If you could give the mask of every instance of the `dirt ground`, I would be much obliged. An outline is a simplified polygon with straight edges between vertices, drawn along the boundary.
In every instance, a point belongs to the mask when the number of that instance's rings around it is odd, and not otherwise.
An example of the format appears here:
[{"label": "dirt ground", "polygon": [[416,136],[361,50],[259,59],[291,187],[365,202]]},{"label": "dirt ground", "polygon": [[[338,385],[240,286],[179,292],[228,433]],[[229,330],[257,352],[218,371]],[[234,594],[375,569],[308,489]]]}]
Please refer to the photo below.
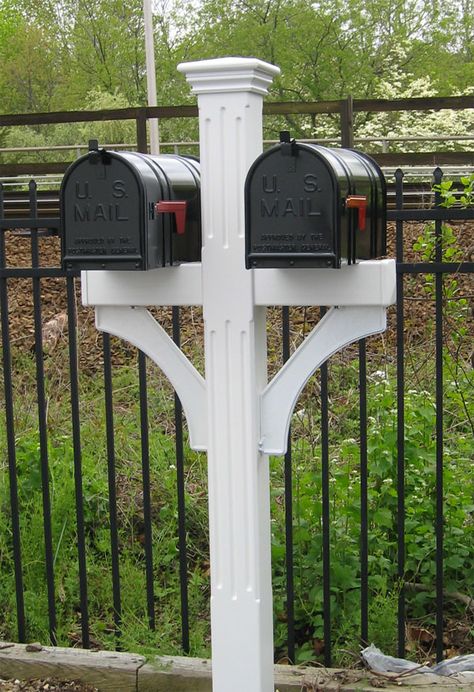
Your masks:
[{"label": "dirt ground", "polygon": [[91,685],[82,683],[79,681],[60,681],[54,678],[36,679],[32,679],[24,681],[16,680],[2,680],[0,677],[0,690],[3,692],[35,692],[44,691],[53,692],[97,692],[97,688]]},{"label": "dirt ground", "polygon": [[[61,278],[42,278],[41,283],[41,304],[43,331],[43,346],[47,358],[61,343],[65,344],[68,326],[66,280]],[[35,338],[33,310],[32,281],[27,278],[9,278],[8,285],[10,336],[14,351],[30,352],[34,350]],[[434,318],[434,302],[432,292],[428,291],[426,276],[405,276],[405,320],[406,346],[424,344],[430,337],[428,329]],[[95,327],[93,309],[81,307],[80,281],[76,281],[76,307],[78,315],[77,324],[80,366],[82,371],[94,372],[101,368],[103,356],[102,349],[102,337]],[[6,267],[31,267],[31,239],[19,231],[6,233]],[[201,308],[181,308],[181,330],[182,346],[185,353],[187,342],[194,345],[202,343]],[[451,223],[458,248],[463,248],[461,257],[457,256],[455,261],[472,261],[474,249],[474,222],[458,222]],[[60,263],[60,248],[59,237],[39,238],[39,263],[41,267],[58,267]],[[469,304],[468,331],[473,330],[474,299],[471,274],[460,274],[455,276],[456,285],[454,303],[464,298]],[[298,341],[299,331],[308,331],[319,319],[319,307],[292,310],[292,340]],[[404,262],[420,261],[421,257],[414,252],[412,248],[417,239],[424,231],[425,225],[421,223],[405,223],[404,228]],[[135,359],[135,349],[121,341],[113,347],[112,364],[128,363]],[[395,323],[395,307],[388,310],[388,329],[384,337],[385,346],[394,349],[396,340]],[[389,224],[387,236],[387,257],[395,256],[395,224]],[[171,324],[171,309],[162,307],[159,311],[160,323],[168,330]],[[270,311],[270,325],[275,322],[276,340],[281,339],[278,319],[273,319]],[[452,292],[452,275],[446,278],[448,289]],[[445,329],[449,332],[451,326],[448,319]]]}]

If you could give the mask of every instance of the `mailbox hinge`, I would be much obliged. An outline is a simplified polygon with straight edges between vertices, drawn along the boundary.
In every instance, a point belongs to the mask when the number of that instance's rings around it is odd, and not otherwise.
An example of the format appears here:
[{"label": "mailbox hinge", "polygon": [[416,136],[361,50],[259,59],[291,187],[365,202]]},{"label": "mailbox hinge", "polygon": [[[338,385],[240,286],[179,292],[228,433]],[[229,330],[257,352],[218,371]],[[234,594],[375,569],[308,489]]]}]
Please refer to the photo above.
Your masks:
[{"label": "mailbox hinge", "polygon": [[296,140],[291,138],[289,131],[280,131],[280,144],[281,154],[284,156],[296,156]]},{"label": "mailbox hinge", "polygon": [[90,139],[88,144],[89,158],[90,163],[94,164],[101,163],[104,165],[109,165],[111,162],[111,157],[108,151],[104,148],[100,149],[99,147],[98,140],[94,139]]}]

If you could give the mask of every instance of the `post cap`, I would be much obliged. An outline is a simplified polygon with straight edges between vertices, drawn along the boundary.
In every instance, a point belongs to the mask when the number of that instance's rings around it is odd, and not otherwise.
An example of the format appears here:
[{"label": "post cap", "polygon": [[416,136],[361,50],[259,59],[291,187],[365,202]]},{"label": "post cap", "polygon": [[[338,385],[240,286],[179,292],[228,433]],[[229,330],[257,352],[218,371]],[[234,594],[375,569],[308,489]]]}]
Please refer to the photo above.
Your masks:
[{"label": "post cap", "polygon": [[280,68],[255,58],[233,57],[219,58],[178,64],[177,70],[185,74],[187,80],[191,85],[194,93],[198,94],[207,93],[230,92],[246,91],[266,95],[274,77],[280,74]]}]

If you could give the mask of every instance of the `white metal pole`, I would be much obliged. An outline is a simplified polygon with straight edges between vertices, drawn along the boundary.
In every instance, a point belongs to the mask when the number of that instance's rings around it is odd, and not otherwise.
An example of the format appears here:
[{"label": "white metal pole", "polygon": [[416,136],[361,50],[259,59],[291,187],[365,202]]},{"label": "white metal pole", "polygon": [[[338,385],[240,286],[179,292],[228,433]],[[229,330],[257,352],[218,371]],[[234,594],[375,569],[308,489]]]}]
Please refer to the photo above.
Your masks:
[{"label": "white metal pole", "polygon": [[203,231],[202,269],[208,415],[208,454],[211,578],[211,611],[213,692],[269,692],[273,690],[273,640],[268,456],[259,452],[260,424],[260,395],[266,383],[265,307],[255,307],[253,272],[245,269],[244,232],[244,182],[248,168],[262,150],[262,98],[279,69],[255,59],[226,58],[179,65],[198,96],[200,125],[201,192]]},{"label": "white metal pole", "polygon": [[[151,5],[151,0],[143,0],[145,40],[146,71],[147,81],[147,88],[148,106],[157,106],[156,77],[153,32],[153,21]],[[158,118],[149,119],[150,149],[150,154],[159,154],[160,148]]]}]

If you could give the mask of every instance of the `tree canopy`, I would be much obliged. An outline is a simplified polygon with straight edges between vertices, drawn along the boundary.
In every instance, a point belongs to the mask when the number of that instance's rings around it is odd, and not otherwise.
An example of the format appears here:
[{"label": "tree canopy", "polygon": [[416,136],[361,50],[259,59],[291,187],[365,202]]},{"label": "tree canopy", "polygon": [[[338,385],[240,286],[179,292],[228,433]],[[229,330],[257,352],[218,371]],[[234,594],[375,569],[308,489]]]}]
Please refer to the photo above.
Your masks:
[{"label": "tree canopy", "polygon": [[[442,3],[437,0],[316,0],[158,0],[154,5],[154,28],[159,102],[166,105],[183,103],[190,98],[184,79],[175,70],[179,61],[227,55],[253,56],[278,64],[283,72],[273,87],[271,98],[279,100],[312,100],[342,98],[351,93],[355,97],[382,97],[388,88],[391,96],[403,93],[420,78],[427,79],[434,94],[443,95],[463,93],[472,86],[474,74],[474,0],[460,0],[456,3]],[[0,0],[0,91],[2,112],[32,112],[90,107],[90,95],[102,92],[117,97],[128,105],[145,105],[146,99],[144,37],[142,0],[23,0]]]}]

